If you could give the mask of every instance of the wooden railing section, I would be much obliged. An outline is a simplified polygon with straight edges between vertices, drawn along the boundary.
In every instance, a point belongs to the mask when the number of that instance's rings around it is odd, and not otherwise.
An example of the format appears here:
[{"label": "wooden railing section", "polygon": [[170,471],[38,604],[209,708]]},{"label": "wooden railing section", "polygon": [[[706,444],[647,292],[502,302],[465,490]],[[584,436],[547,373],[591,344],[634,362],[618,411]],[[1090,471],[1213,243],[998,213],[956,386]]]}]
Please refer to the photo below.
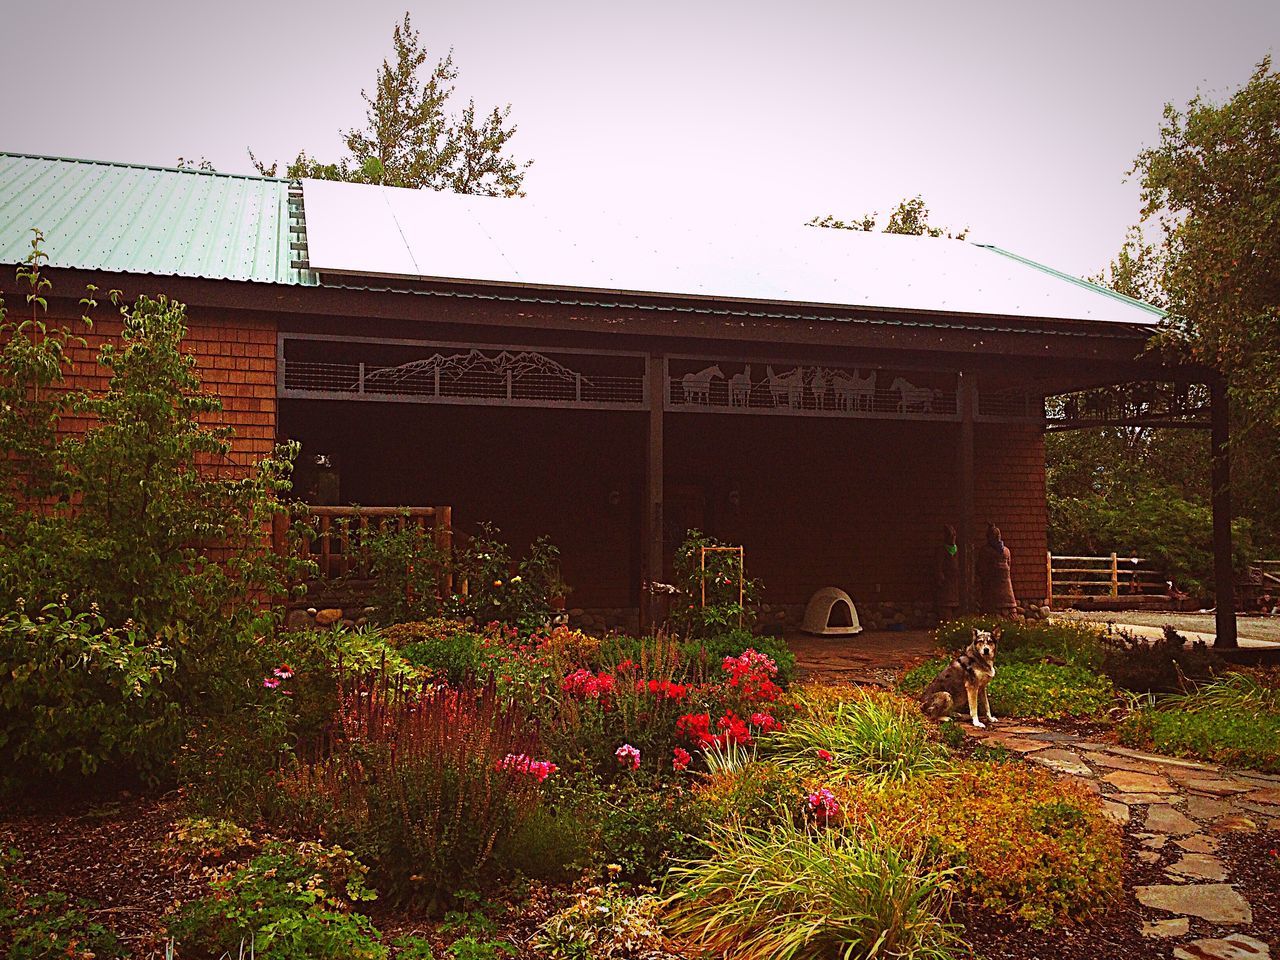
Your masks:
[{"label": "wooden railing section", "polygon": [[1167,576],[1152,561],[1141,558],[1122,556],[1112,552],[1109,556],[1068,556],[1049,553],[1047,557],[1048,588],[1051,606],[1054,599],[1060,599],[1135,596],[1168,596]]},{"label": "wooden railing section", "polygon": [[[438,549],[447,555],[452,550],[453,536],[451,506],[411,507],[308,506],[304,523],[305,533],[291,546],[299,555],[317,563],[319,579],[329,581],[345,579],[361,580],[370,578],[370,555],[363,543],[371,531],[417,529],[426,537],[430,537]],[[277,553],[283,554],[290,549],[289,518],[279,517],[273,529],[273,546]],[[452,583],[446,582],[443,586],[446,591],[452,590]]]}]

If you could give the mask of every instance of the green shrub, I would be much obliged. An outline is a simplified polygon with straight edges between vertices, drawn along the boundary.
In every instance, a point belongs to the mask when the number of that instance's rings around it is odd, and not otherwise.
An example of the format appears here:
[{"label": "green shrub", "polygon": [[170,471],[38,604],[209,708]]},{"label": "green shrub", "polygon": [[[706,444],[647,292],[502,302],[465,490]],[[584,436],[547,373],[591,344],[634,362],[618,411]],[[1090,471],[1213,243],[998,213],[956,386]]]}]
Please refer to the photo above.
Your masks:
[{"label": "green shrub", "polygon": [[922,844],[935,866],[956,868],[953,884],[968,903],[988,911],[1015,915],[1043,927],[1067,917],[1083,917],[1114,904],[1121,892],[1123,853],[1119,829],[1105,818],[1097,799],[1076,782],[1056,779],[1050,772],[1021,763],[958,763],[947,778],[921,777],[873,790],[856,781],[836,788],[848,829],[875,829],[909,849]]},{"label": "green shrub", "polygon": [[1043,620],[1006,620],[987,617],[968,617],[942,623],[936,630],[935,634],[940,647],[953,654],[961,653],[971,641],[973,629],[1000,630],[997,657],[997,665],[1020,662],[1029,663],[1050,659],[1097,670],[1101,669],[1105,655],[1102,630],[1093,624],[1077,621]]},{"label": "green shrub", "polygon": [[155,779],[182,733],[173,689],[175,668],[174,652],[165,641],[134,626],[113,629],[97,611],[75,613],[63,603],[47,605],[32,618],[20,602],[16,609],[0,616],[0,761],[0,792],[100,773],[137,772]]},{"label": "green shrub", "polygon": [[724,543],[691,528],[674,556],[674,582],[684,596],[673,598],[670,620],[679,635],[688,639],[699,639],[723,634],[752,625],[756,597],[760,588],[759,583],[746,577],[744,571],[739,569],[739,556],[735,553],[715,550],[702,554],[703,547],[725,547]]},{"label": "green shrub", "polygon": [[733,629],[686,641],[681,645],[681,652],[692,674],[701,677],[716,676],[725,658],[738,656],[748,649],[753,649],[770,657],[778,667],[776,682],[786,687],[794,677],[795,665],[795,656],[783,638],[769,635],[757,635],[746,629]]},{"label": "green shrub", "polygon": [[591,864],[596,847],[598,822],[593,816],[597,806],[583,796],[566,802],[552,804],[545,801],[526,815],[510,833],[499,838],[493,853],[494,866],[502,873],[550,883],[559,883],[571,880]]},{"label": "green shrub", "polygon": [[34,893],[14,875],[14,865],[19,855],[17,850],[0,851],[0,945],[8,946],[6,956],[11,960],[110,960],[126,957],[124,946],[103,924],[90,920],[86,912],[88,905],[56,892]]},{"label": "green shrub", "polygon": [[365,885],[365,869],[345,850],[308,843],[272,843],[247,864],[215,877],[209,895],[184,905],[168,925],[180,956],[254,956],[269,960],[381,960],[389,955],[370,919],[354,911],[359,903],[374,899],[376,894]]},{"label": "green shrub", "polygon": [[762,823],[782,811],[796,810],[803,793],[803,779],[796,770],[773,761],[746,762],[713,772],[701,780],[694,788],[694,804],[699,819],[707,823],[724,822],[736,816],[749,823]]},{"label": "green shrub", "polygon": [[[1115,702],[1114,690],[1108,678],[1079,665],[1016,661],[997,664],[997,672],[988,689],[991,710],[999,717],[1036,717],[1044,719],[1103,717]],[[905,694],[917,697],[950,661],[937,658],[911,669],[899,680],[898,689]],[[959,703],[955,709],[968,717],[968,703]]]},{"label": "green shrub", "polygon": [[869,828],[855,836],[838,830],[802,830],[782,821],[758,828],[735,820],[713,826],[703,857],[675,866],[669,878],[676,888],[668,902],[672,930],[714,954],[750,960],[773,960],[886,957],[947,958],[959,941],[943,919],[948,909],[947,877],[928,868],[922,852],[905,852]]},{"label": "green shrub", "polygon": [[485,672],[488,662],[488,641],[480,633],[454,621],[437,619],[423,622],[398,623],[383,631],[387,641],[400,650],[400,654],[408,663],[428,669],[437,677],[453,685],[459,685],[473,680]]},{"label": "green shrub", "polygon": [[1189,643],[1171,627],[1166,626],[1163,635],[1154,641],[1131,636],[1123,632],[1108,634],[1105,639],[1106,652],[1102,668],[1119,688],[1138,693],[1172,693],[1184,690],[1188,682],[1206,682],[1225,667],[1225,662],[1202,641]]},{"label": "green shrub", "polygon": [[673,862],[693,854],[697,847],[696,835],[702,827],[688,787],[680,779],[650,778],[635,774],[608,786],[603,794],[599,832],[599,855],[605,862],[618,865],[622,879],[643,884],[653,884],[665,877]]},{"label": "green shrub", "polygon": [[629,894],[614,883],[580,889],[572,903],[542,923],[532,944],[537,956],[555,960],[665,960],[676,955],[667,952],[668,945],[661,928],[660,903],[654,896]]},{"label": "green shrub", "polygon": [[[846,699],[807,715],[802,714],[769,739],[768,746],[777,762],[813,776],[828,777],[856,776],[877,783],[903,780],[914,776],[942,771],[947,765],[946,750],[930,738],[928,725],[923,721],[917,705],[906,699],[887,694],[855,692]],[[801,710],[805,706],[801,693]]]}]

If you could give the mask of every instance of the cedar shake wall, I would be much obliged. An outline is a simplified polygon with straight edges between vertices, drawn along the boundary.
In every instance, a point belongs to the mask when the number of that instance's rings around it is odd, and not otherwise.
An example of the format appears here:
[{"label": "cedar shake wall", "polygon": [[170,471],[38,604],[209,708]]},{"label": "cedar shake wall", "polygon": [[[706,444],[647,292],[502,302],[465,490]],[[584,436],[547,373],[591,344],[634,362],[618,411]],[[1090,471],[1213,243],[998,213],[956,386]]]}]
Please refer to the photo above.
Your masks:
[{"label": "cedar shake wall", "polygon": [[[196,356],[198,372],[206,391],[222,399],[222,413],[205,418],[210,423],[230,425],[235,430],[231,461],[238,470],[246,468],[272,451],[276,438],[276,326],[268,320],[228,320],[221,317],[189,313],[185,351]],[[107,339],[117,342],[122,327],[109,304],[103,303],[97,309],[92,330],[85,332],[77,320],[74,328],[86,339],[86,346],[72,350],[72,366],[67,378],[70,386],[103,392],[109,383],[109,371],[96,362],[100,347]],[[62,423],[69,432],[84,428],[85,421],[67,417]]]}]

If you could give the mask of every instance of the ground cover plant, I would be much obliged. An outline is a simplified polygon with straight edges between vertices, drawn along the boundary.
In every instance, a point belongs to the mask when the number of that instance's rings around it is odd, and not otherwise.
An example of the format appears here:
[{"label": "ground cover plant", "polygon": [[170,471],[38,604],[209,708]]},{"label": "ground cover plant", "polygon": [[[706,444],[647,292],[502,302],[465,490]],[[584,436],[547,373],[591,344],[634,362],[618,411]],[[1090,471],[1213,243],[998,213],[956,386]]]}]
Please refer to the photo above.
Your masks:
[{"label": "ground cover plant", "polygon": [[[997,672],[988,689],[991,709],[999,717],[1038,717],[1047,719],[1104,717],[1115,704],[1115,691],[1107,677],[1079,665],[1047,662],[1003,662],[1001,657],[997,662]],[[949,663],[948,659],[939,658],[927,661],[906,672],[899,682],[898,690],[917,697],[935,676]],[[963,704],[956,708],[967,718],[969,709]]]},{"label": "ground cover plant", "polygon": [[1274,675],[1257,678],[1239,673],[1232,673],[1182,694],[1153,700],[1127,717],[1118,728],[1121,743],[1177,756],[1189,757],[1276,773],[1280,771],[1280,690]]}]

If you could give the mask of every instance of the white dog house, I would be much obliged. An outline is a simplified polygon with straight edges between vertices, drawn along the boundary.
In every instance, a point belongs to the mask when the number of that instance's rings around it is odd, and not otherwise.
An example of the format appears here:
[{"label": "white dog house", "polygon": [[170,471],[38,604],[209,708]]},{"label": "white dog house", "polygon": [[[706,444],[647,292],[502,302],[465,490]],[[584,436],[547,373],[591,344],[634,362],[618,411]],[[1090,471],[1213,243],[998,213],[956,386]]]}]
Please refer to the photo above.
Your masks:
[{"label": "white dog house", "polygon": [[801,627],[804,632],[817,635],[830,636],[840,636],[857,634],[862,630],[854,603],[847,593],[835,587],[826,587],[817,591],[807,604]]}]

